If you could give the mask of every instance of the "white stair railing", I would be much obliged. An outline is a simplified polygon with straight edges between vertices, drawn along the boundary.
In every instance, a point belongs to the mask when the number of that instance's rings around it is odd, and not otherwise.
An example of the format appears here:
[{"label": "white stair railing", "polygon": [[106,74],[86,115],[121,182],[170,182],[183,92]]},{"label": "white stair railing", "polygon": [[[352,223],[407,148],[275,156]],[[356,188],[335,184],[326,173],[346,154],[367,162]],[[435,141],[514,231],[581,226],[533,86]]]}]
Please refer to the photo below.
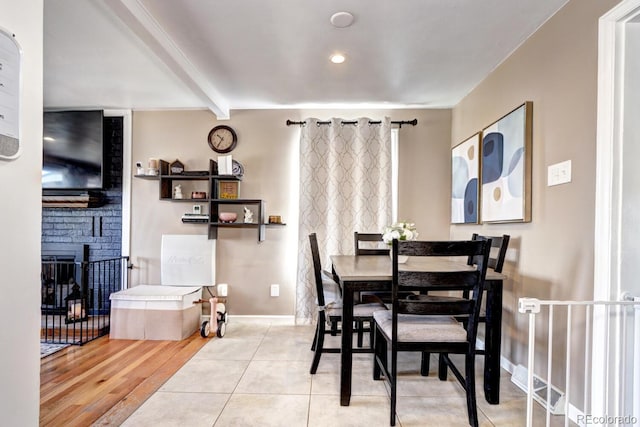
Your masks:
[{"label": "white stair railing", "polygon": [[[519,298],[519,313],[529,314],[528,348],[528,367],[517,367],[511,380],[527,391],[526,423],[528,427],[533,425],[533,400],[538,402],[546,409],[545,426],[551,425],[552,415],[564,415],[564,425],[568,426],[570,420],[579,425],[599,424],[604,425],[637,425],[640,420],[640,299],[625,296],[622,301],[561,301]],[[619,339],[608,340],[606,352],[610,360],[620,358],[620,373],[633,375],[620,375],[620,379],[614,379],[611,383],[616,385],[617,390],[610,390],[609,396],[613,393],[616,406],[610,414],[590,414],[590,382],[593,322],[594,315],[604,320],[614,327]],[[546,376],[540,376],[535,374],[536,340],[536,317],[547,315],[548,332],[546,341],[547,347]],[[564,394],[552,383],[554,340],[563,339],[567,342],[564,358],[565,369]],[[583,390],[582,402],[576,402],[580,398],[571,399],[571,385],[575,383],[572,368],[572,361],[579,360],[579,356],[571,352],[575,347],[584,348],[584,370],[578,373],[584,378],[581,388]],[[561,310],[566,310],[566,334],[559,336],[554,331],[554,316]],[[584,335],[575,330],[576,314],[584,313]],[[538,343],[544,342],[544,337],[538,337]]]}]

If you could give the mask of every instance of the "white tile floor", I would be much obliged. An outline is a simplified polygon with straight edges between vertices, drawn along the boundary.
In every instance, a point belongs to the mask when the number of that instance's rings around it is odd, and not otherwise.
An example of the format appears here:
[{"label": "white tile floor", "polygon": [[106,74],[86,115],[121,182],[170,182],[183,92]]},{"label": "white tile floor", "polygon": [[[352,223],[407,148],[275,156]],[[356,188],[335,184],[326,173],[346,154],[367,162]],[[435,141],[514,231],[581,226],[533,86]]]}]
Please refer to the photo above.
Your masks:
[{"label": "white tile floor", "polygon": [[[343,407],[339,405],[339,354],[323,354],[316,376],[308,374],[312,356],[310,346],[313,336],[313,327],[249,322],[231,318],[224,339],[211,338],[207,344],[133,414],[125,421],[124,426],[239,426],[326,427],[351,426],[388,427],[389,411],[388,393],[383,381],[375,381],[371,379],[372,357],[369,353],[354,356],[351,406]],[[430,377],[421,377],[418,372],[419,355],[404,354],[399,369],[402,374],[398,387],[397,426],[468,426],[464,391],[451,376],[447,382],[438,381],[436,373],[437,363],[433,360]],[[487,405],[482,392],[482,370],[478,368],[478,416],[482,426],[522,426],[525,422],[525,395],[510,382],[509,374],[505,372],[501,382],[501,405]],[[330,345],[338,345],[339,341],[332,338]]]}]

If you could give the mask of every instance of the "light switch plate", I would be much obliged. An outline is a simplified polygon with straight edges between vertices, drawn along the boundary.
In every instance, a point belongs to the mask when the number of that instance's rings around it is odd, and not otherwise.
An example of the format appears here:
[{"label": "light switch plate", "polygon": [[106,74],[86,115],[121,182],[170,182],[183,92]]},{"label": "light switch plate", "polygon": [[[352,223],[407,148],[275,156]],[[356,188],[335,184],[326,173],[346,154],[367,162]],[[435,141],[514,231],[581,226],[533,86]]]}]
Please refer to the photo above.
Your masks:
[{"label": "light switch plate", "polygon": [[277,284],[272,284],[270,287],[270,296],[273,297],[278,297],[279,295],[279,285]]},{"label": "light switch plate", "polygon": [[224,283],[222,283],[217,285],[217,293],[219,297],[224,297],[228,296],[228,284]]},{"label": "light switch plate", "polygon": [[571,182],[571,159],[563,162],[558,163],[548,166],[548,186],[553,186],[557,185]]}]

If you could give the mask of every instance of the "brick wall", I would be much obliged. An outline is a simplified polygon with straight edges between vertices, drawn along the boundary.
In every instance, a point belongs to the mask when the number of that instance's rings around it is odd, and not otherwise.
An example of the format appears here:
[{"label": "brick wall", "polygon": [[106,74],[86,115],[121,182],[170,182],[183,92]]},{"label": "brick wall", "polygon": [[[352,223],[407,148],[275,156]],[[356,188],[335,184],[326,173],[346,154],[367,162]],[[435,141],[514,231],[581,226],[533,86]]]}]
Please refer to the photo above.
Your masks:
[{"label": "brick wall", "polygon": [[121,256],[122,186],[123,147],[122,128],[122,117],[104,117],[105,166],[106,184],[103,193],[106,202],[103,206],[95,208],[42,208],[42,244],[51,247],[57,243],[70,244],[86,244],[90,246],[89,261],[117,258]]}]

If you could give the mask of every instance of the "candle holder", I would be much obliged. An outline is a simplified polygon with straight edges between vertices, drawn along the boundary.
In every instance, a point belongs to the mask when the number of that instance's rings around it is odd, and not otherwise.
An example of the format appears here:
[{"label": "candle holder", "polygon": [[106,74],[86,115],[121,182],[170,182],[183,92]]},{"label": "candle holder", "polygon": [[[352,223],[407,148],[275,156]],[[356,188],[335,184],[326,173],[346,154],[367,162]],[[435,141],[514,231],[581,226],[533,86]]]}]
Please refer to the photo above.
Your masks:
[{"label": "candle holder", "polygon": [[155,158],[150,158],[148,161],[148,167],[146,173],[146,175],[152,176],[156,176],[159,175],[159,160]]}]

